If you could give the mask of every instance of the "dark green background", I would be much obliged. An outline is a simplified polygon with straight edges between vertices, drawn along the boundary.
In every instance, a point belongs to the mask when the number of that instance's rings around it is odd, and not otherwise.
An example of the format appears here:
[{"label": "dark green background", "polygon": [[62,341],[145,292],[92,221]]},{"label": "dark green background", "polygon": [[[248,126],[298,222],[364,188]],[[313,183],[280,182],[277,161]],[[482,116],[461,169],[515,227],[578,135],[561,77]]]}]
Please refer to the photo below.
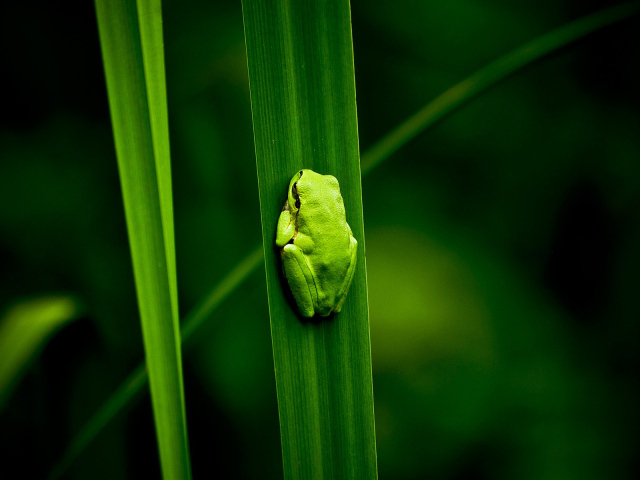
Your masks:
[{"label": "dark green background", "polygon": [[[411,142],[363,179],[379,474],[381,479],[626,479],[637,467],[639,330],[640,206],[640,22],[635,18],[595,34],[519,72]],[[0,309],[23,297],[52,292],[71,292],[83,300],[87,313],[54,337],[0,414],[0,478],[42,478],[70,438],[144,356],[93,6],[92,2],[2,4],[0,18]],[[173,165],[177,256],[181,312],[185,313],[261,239],[260,217],[240,1],[164,1],[167,77]],[[407,0],[356,0],[351,3],[361,152],[448,87],[502,54],[577,17],[613,4],[605,1]],[[261,267],[212,317],[185,353],[185,386],[194,478],[281,478],[282,467],[264,271]],[[72,468],[68,478],[159,478],[159,470],[149,398],[145,395],[98,438]]]}]

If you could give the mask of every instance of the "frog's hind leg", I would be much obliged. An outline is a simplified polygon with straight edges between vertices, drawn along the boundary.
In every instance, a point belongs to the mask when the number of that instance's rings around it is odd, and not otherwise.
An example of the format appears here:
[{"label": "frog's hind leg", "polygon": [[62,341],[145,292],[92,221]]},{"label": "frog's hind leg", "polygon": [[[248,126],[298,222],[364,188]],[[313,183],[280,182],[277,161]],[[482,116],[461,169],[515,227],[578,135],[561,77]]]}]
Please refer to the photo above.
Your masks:
[{"label": "frog's hind leg", "polygon": [[315,312],[314,306],[317,305],[317,291],[314,279],[302,251],[296,246],[292,244],[288,244],[283,247],[282,253],[284,272],[301,314],[306,317],[312,317]]},{"label": "frog's hind leg", "polygon": [[345,302],[348,291],[351,284],[354,276],[357,259],[357,242],[355,238],[351,235],[351,261],[348,269],[343,283],[337,296],[339,299],[333,311],[336,313],[340,312]]}]

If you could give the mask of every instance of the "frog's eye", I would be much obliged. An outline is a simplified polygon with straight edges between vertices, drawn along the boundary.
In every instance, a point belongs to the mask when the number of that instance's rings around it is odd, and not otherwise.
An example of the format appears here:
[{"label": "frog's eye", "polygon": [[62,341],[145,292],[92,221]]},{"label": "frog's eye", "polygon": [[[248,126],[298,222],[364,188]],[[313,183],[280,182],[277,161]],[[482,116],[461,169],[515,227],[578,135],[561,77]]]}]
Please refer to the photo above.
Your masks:
[{"label": "frog's eye", "polygon": [[297,189],[297,182],[293,185],[292,189],[292,193],[295,199],[295,204],[296,208],[300,209],[300,201]]}]

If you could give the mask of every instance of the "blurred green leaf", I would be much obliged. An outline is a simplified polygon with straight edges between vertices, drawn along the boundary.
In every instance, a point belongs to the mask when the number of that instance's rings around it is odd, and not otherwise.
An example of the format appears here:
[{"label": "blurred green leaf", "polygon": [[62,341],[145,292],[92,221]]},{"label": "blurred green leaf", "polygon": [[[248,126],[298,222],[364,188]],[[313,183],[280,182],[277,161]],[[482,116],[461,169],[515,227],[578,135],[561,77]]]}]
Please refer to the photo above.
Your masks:
[{"label": "blurred green leaf", "polygon": [[67,296],[47,296],[27,300],[11,307],[0,321],[0,411],[28,365],[38,354],[41,348],[52,334],[77,316],[80,310],[79,304],[74,298]]},{"label": "blurred green leaf", "polygon": [[160,1],[144,1],[122,0],[116,1],[96,0],[98,23],[117,155],[138,298],[145,350],[162,471],[165,479],[191,479],[182,373],[181,348],[178,312],[170,164],[162,34],[162,17]]},{"label": "blurred green leaf", "polygon": [[[349,0],[300,2],[244,0],[243,6],[260,199],[268,294],[285,478],[377,478],[364,237],[350,11]],[[286,296],[288,286],[281,273],[281,259],[274,243],[277,222],[291,177],[303,167],[335,176],[340,183],[348,221],[358,242],[358,260],[354,280],[342,311],[332,319],[302,321]]]}]

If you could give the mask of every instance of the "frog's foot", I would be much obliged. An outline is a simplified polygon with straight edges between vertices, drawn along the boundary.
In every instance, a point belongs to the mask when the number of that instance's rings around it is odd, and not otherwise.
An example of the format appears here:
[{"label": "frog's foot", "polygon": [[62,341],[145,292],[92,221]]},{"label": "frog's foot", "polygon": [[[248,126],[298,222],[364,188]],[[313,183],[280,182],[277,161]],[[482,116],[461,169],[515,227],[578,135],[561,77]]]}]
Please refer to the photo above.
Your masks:
[{"label": "frog's foot", "polygon": [[301,314],[306,317],[313,317],[315,310],[314,305],[318,304],[316,285],[313,276],[302,251],[296,245],[290,244],[286,244],[282,250],[282,255],[284,272]]},{"label": "frog's foot", "polygon": [[357,259],[357,240],[352,236],[350,237],[351,243],[350,247],[351,253],[351,261],[345,277],[345,279],[338,293],[337,298],[339,299],[333,311],[336,313],[340,312],[345,302],[348,291],[351,284],[354,276]]}]

